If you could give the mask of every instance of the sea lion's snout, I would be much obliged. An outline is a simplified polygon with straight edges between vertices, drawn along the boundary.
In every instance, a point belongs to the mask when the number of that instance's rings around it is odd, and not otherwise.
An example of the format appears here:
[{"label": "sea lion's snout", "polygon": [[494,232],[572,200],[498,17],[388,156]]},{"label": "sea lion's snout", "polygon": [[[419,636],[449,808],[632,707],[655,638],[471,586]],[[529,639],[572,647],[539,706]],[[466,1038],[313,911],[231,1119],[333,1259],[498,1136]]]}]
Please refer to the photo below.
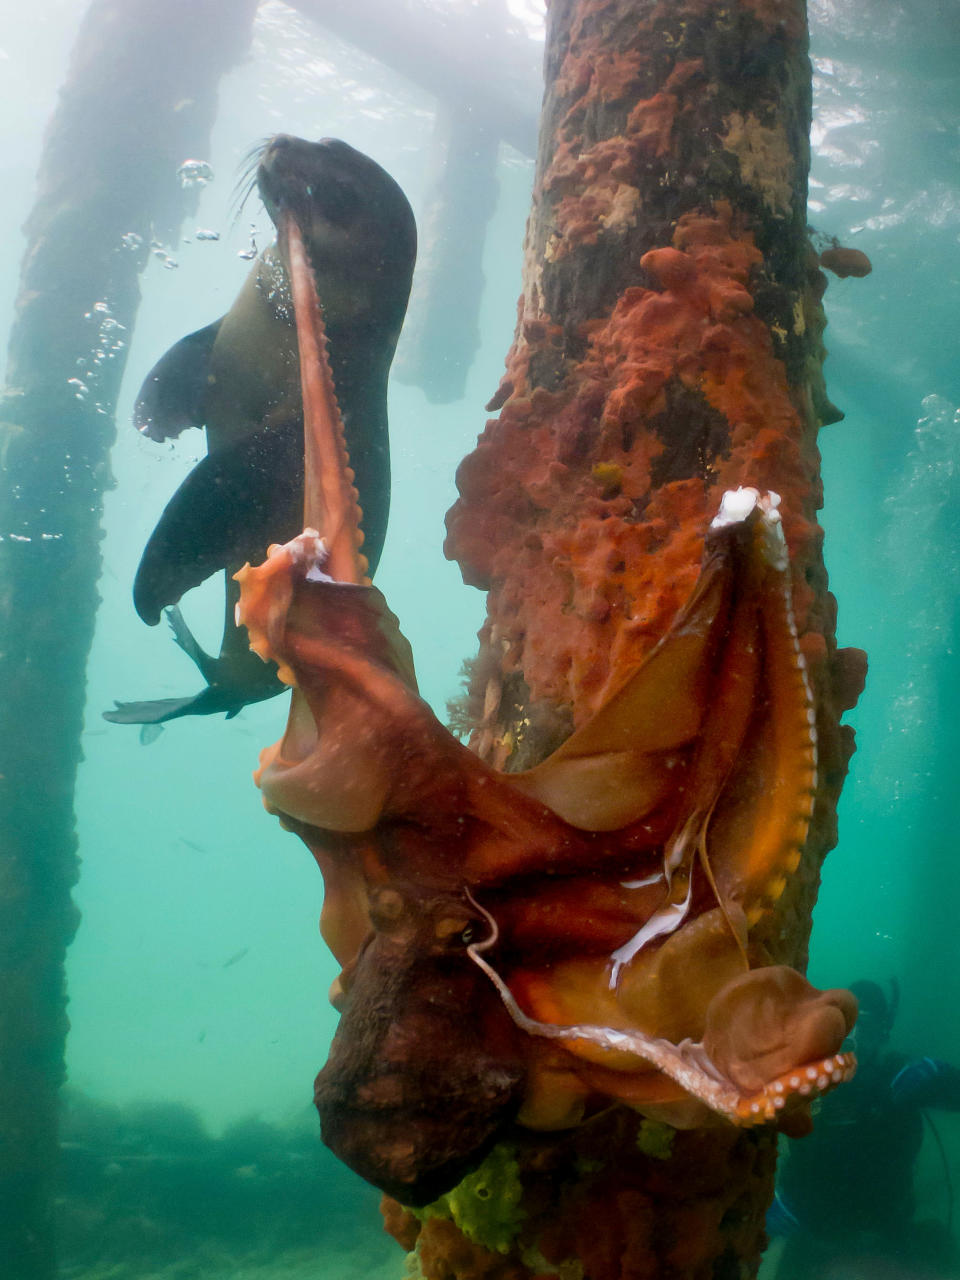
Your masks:
[{"label": "sea lion's snout", "polygon": [[[416,230],[411,208],[399,186],[378,163],[340,139],[327,137],[313,142],[279,133],[267,142],[260,153],[257,177],[261,198],[278,229],[289,216],[300,228],[313,269],[324,277],[323,305],[347,312],[374,307],[372,295],[357,292],[361,279],[378,290],[377,311],[395,309],[398,317],[403,315],[416,248]],[[349,275],[349,289],[339,288],[339,281]]]},{"label": "sea lion's snout", "polygon": [[308,234],[318,217],[338,228],[349,227],[358,216],[361,206],[361,196],[354,171],[358,168],[363,157],[346,143],[330,137],[313,143],[283,133],[271,138],[263,150],[258,171],[258,183],[261,197],[275,223],[282,213],[291,214]]}]

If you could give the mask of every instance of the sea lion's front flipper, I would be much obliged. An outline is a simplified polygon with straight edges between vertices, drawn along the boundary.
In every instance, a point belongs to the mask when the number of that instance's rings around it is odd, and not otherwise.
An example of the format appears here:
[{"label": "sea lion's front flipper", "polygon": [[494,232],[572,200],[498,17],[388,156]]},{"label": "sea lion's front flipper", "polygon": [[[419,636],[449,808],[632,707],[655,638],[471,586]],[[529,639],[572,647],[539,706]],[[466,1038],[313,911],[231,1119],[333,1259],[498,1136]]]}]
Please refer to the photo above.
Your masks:
[{"label": "sea lion's front flipper", "polygon": [[208,387],[208,372],[211,353],[223,321],[222,317],[211,324],[184,337],[172,346],[152,368],[143,382],[134,407],[134,424],[140,433],[158,442],[176,437],[186,428],[204,426],[204,397]]},{"label": "sea lion's front flipper", "polygon": [[176,437],[186,428],[204,426],[204,397],[208,387],[208,372],[211,353],[223,321],[223,316],[211,324],[186,336],[171,347],[152,368],[142,385],[134,407],[134,424],[139,432],[151,439],[160,442]]},{"label": "sea lion's front flipper", "polygon": [[221,568],[236,567],[251,559],[259,559],[270,541],[292,538],[300,529],[303,476],[303,449],[300,423],[294,422],[287,427],[267,427],[248,434],[203,459],[185,479],[165,509],[143,553],[134,584],[134,602],[138,615],[151,626],[159,622],[162,608],[177,603],[184,594]]}]

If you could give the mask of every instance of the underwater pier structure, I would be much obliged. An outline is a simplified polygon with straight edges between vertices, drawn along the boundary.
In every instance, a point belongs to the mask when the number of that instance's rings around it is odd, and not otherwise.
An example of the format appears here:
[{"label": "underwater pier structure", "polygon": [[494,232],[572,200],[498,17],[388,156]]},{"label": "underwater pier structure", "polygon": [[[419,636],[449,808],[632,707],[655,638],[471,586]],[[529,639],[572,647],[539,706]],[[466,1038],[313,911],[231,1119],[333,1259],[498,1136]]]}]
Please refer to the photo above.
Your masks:
[{"label": "underwater pier structure", "polygon": [[[798,643],[813,696],[819,764],[809,826],[748,923],[750,962],[803,967],[823,855],[836,843],[836,805],[854,740],[839,720],[863,688],[864,654],[835,647],[835,613],[821,554],[818,428],[837,417],[821,378],[824,278],[806,233],[811,85],[804,0],[715,2],[708,0],[554,0],[548,11],[545,101],[525,259],[521,313],[492,420],[458,471],[459,500],[449,514],[447,553],[459,562],[466,581],[489,592],[472,694],[475,750],[501,770],[529,769],[594,712],[630,669],[650,653],[694,586],[706,530],[725,490],[748,484],[780,495]],[[417,1254],[426,1279],[583,1276],[593,1280],[752,1275],[765,1245],[764,1216],[773,1192],[776,1131],[722,1127],[667,1130],[617,1107],[577,1130],[528,1137],[489,1158],[502,1169],[500,1210],[451,1193],[439,1212],[413,1217],[394,1202],[385,1205],[388,1229]],[[499,1194],[488,1176],[486,1200]]]},{"label": "underwater pier structure", "polygon": [[[0,635],[0,699],[5,711],[0,739],[0,1270],[12,1280],[47,1280],[56,1273],[53,1208],[58,1153],[57,1114],[67,1028],[63,959],[78,922],[69,894],[78,874],[73,798],[83,716],[86,665],[98,601],[102,495],[111,485],[109,452],[115,437],[115,407],[140,298],[139,277],[150,255],[176,244],[181,223],[195,208],[197,188],[172,179],[185,159],[207,155],[221,76],[246,55],[258,0],[174,0],[161,6],[137,0],[90,0],[44,145],[8,351],[6,384],[0,394]],[[532,41],[497,39],[488,22],[486,40],[497,45],[497,74],[477,70],[475,34],[436,24],[413,4],[395,5],[372,21],[370,3],[301,2],[304,14],[391,64],[430,92],[470,106],[496,129],[485,151],[495,158],[497,137],[529,152],[536,141],[536,116],[529,87]],[[476,303],[463,328],[459,380],[472,360],[486,214],[467,265]],[[438,222],[446,227],[462,210],[452,207],[438,178]],[[428,328],[438,294],[421,309]],[[439,298],[440,313],[449,315],[449,299]]]},{"label": "underwater pier structure", "polygon": [[[750,928],[751,952],[802,969],[822,858],[836,839],[836,805],[853,738],[838,722],[862,685],[862,655],[837,649],[816,513],[820,500],[816,430],[835,416],[821,378],[824,279],[805,236],[810,85],[803,0],[675,0],[553,0],[549,11],[546,94],[518,327],[491,423],[460,471],[460,500],[450,516],[448,549],[470,583],[490,593],[474,688],[474,746],[483,759],[508,772],[530,767],[549,754],[654,647],[694,586],[706,529],[724,490],[749,484],[781,494],[798,633],[816,700],[821,779],[800,861]],[[77,871],[72,799],[99,564],[99,518],[120,377],[139,298],[137,280],[155,233],[172,241],[193,197],[168,185],[170,168],[206,150],[219,77],[245,50],[254,0],[181,0],[162,6],[93,0],[46,147],[0,413],[0,448],[6,470],[0,542],[0,696],[11,723],[0,742],[0,1253],[11,1280],[49,1280],[56,1272],[52,1232],[57,1100],[66,1030],[63,955],[77,923],[69,896]],[[386,1223],[429,1280],[745,1276],[757,1269],[776,1153],[773,1131],[727,1127],[672,1132],[618,1106],[586,1126],[497,1147],[464,1195],[422,1218],[387,1200]],[[450,214],[470,178],[483,180],[500,138],[524,151],[531,145],[528,114],[492,91],[482,102],[483,130],[467,111],[440,123],[441,149],[454,159],[469,139],[482,163],[462,177],[439,173],[437,208]],[[346,37],[364,5],[300,0],[296,6]],[[423,57],[423,77],[455,64],[443,47]],[[484,237],[479,214],[469,260],[476,266]],[[107,55],[128,69],[114,80],[101,72]],[[461,1210],[471,1195],[490,1207],[472,1217]],[[105,354],[93,369],[78,368],[93,348]],[[440,379],[437,400],[456,393]]]},{"label": "underwater pier structure", "polygon": [[255,9],[254,0],[176,0],[159,7],[150,0],[94,0],[84,19],[40,162],[36,202],[26,225],[27,244],[8,350],[7,383],[0,398],[0,532],[0,704],[4,711],[0,742],[0,1272],[10,1280],[50,1280],[56,1273],[53,1209],[58,1163],[58,1090],[64,1078],[64,1045],[67,1028],[64,955],[78,922],[69,894],[78,874],[73,798],[85,698],[85,670],[98,606],[102,496],[109,486],[116,400],[139,302],[139,278],[155,237],[173,243],[197,193],[182,189],[173,176],[185,158],[207,152],[221,75],[244,54]]}]

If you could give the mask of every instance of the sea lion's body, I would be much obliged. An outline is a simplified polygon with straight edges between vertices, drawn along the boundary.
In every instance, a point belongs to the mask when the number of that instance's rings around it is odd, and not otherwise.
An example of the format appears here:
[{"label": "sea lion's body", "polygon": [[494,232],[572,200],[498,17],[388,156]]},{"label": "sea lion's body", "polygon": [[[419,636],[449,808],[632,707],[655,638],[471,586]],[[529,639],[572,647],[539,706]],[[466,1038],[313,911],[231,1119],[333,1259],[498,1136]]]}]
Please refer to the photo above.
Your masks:
[{"label": "sea lion's body", "polygon": [[[119,722],[158,722],[187,714],[236,713],[244,704],[271,696],[283,687],[249,650],[232,617],[237,592],[229,575],[247,561],[261,558],[268,543],[293,538],[302,526],[303,421],[297,341],[282,243],[260,254],[229,312],[219,321],[184,338],[163,356],[145,380],[134,412],[137,429],[154,440],[166,441],[190,426],[205,426],[208,452],[171,499],[147,545],[136,576],[134,598],[138,614],[151,625],[187,591],[219,569],[227,569],[226,616],[220,657],[214,658],[200,650],[178,612],[171,620],[176,640],[199,666],[209,686],[196,697],[123,704],[105,716]],[[275,222],[288,213],[296,220],[308,250],[324,312],[331,364],[364,518],[365,550],[373,572],[382,550],[389,506],[390,472],[386,396],[388,373],[405,311],[417,246],[413,214],[399,186],[373,161],[336,139],[312,143],[279,135],[264,148],[257,176],[262,199]]]}]

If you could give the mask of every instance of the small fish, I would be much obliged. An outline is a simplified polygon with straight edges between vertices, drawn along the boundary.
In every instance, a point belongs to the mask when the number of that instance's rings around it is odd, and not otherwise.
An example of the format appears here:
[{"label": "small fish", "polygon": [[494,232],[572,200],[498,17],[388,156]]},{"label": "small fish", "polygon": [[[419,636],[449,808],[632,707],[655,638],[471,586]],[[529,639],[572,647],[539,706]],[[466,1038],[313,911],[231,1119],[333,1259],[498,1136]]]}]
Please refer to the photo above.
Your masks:
[{"label": "small fish", "polygon": [[249,953],[249,947],[244,947],[232,955],[223,963],[222,968],[225,969],[229,968],[241,961]]}]

